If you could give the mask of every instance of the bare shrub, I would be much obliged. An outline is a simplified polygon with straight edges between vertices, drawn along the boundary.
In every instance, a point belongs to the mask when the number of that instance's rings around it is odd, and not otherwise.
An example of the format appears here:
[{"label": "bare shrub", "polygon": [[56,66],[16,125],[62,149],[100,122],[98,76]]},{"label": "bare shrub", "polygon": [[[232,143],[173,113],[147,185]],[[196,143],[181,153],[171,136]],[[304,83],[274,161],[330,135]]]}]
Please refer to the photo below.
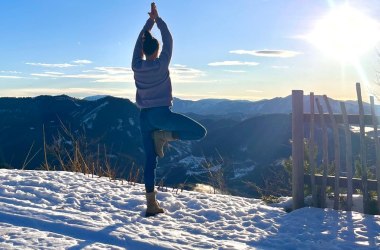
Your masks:
[{"label": "bare shrub", "polygon": [[[107,151],[106,145],[99,144],[100,139],[90,142],[89,143],[84,130],[81,134],[77,133],[75,134],[71,132],[71,130],[61,122],[61,127],[56,136],[54,136],[51,144],[46,144],[45,133],[43,133],[44,139],[44,157],[43,170],[58,170],[82,173],[90,176],[107,177],[111,181],[117,180],[117,175],[116,168],[111,165]],[[139,174],[139,168],[134,169],[132,166],[128,182],[137,182]],[[26,159],[25,162],[29,162]]]}]

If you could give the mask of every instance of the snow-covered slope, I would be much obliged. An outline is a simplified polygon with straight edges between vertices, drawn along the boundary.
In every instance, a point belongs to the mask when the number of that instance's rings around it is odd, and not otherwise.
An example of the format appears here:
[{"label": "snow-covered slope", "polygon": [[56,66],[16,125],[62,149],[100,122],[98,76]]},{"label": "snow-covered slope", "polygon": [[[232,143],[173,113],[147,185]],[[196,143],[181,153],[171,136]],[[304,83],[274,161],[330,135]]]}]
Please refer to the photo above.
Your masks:
[{"label": "snow-covered slope", "polygon": [[76,173],[9,170],[0,170],[0,249],[192,249],[372,249],[378,249],[380,245],[380,217],[364,215],[354,212],[340,212],[328,209],[304,208],[287,214],[282,209],[264,205],[260,200],[192,192],[158,192],[158,198],[167,213],[154,217],[144,218],[145,203],[143,185],[132,185],[118,181],[112,183],[106,178],[93,178]]}]

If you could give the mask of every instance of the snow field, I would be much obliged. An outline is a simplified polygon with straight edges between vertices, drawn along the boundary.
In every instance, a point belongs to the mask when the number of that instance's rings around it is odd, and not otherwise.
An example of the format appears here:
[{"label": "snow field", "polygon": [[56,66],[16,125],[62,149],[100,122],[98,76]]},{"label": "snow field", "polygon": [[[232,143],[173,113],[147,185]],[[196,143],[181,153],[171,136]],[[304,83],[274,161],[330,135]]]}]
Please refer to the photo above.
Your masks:
[{"label": "snow field", "polygon": [[1,169],[0,174],[0,249],[184,249],[380,249],[380,216],[365,215],[355,212],[334,211],[330,209],[304,208],[286,214],[282,208],[267,206],[259,200],[223,195],[215,195],[186,191],[177,194],[170,192],[159,192],[157,196],[160,203],[167,213],[145,219],[145,202],[144,187],[140,184],[132,185],[118,181],[111,181],[107,178],[92,178],[78,173],[8,170]]}]

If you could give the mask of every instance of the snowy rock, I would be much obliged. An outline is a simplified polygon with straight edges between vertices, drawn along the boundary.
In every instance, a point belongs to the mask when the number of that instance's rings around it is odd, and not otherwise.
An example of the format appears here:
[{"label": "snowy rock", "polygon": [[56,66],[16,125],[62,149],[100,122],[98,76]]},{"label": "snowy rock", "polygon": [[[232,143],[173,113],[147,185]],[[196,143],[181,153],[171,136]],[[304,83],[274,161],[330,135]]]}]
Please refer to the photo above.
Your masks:
[{"label": "snowy rock", "polygon": [[108,105],[108,102],[105,102],[100,105],[92,110],[83,117],[82,123],[86,124],[87,128],[91,129],[93,127],[93,123],[92,123],[96,118],[99,111],[107,105]]},{"label": "snowy rock", "polygon": [[135,123],[133,119],[133,118],[130,117],[129,120],[130,125],[133,126],[135,125]]}]

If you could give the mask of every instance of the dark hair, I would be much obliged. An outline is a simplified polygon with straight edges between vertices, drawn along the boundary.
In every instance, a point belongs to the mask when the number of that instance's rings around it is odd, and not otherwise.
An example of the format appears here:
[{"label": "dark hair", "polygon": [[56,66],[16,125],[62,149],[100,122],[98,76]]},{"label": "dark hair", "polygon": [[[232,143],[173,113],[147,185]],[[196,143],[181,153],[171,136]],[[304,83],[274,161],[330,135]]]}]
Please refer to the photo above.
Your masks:
[{"label": "dark hair", "polygon": [[142,38],[143,44],[143,51],[146,56],[149,56],[155,53],[156,50],[158,50],[159,46],[158,40],[152,37],[151,33],[149,31],[145,31]]}]

